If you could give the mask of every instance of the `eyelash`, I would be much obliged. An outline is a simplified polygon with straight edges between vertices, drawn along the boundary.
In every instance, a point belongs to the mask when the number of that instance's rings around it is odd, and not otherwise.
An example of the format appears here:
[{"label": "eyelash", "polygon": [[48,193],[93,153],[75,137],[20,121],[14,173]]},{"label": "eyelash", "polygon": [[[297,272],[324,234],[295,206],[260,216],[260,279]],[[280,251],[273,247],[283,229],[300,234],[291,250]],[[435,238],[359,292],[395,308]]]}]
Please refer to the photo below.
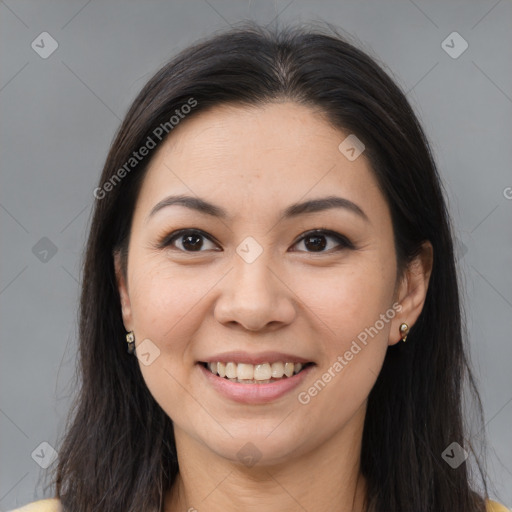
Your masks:
[{"label": "eyelash", "polygon": [[[355,249],[354,244],[346,237],[326,228],[319,228],[305,233],[292,245],[295,245],[312,236],[324,236],[335,239],[341,247],[337,249],[333,250],[315,252],[313,251],[298,251],[313,254],[329,254],[340,251],[342,249]],[[206,238],[211,242],[215,243],[213,239],[200,230],[189,228],[176,231],[170,234],[165,236],[158,242],[157,247],[160,249],[167,248],[172,245],[174,241],[186,235],[194,235]],[[205,252],[201,250],[197,251],[187,251],[174,247],[174,249],[190,254]]]}]

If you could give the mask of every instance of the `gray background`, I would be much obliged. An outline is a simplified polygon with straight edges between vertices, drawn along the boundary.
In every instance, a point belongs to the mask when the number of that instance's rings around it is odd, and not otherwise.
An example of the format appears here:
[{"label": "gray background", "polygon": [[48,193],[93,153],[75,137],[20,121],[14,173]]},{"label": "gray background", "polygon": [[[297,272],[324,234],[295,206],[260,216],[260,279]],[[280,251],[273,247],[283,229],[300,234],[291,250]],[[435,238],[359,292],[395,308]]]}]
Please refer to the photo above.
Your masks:
[{"label": "gray background", "polygon": [[[473,362],[482,394],[490,447],[488,462],[492,495],[504,504],[512,506],[512,380],[510,371],[512,314],[512,199],[512,115],[512,6],[509,0],[471,1],[331,1],[195,0],[186,2],[126,1],[24,1],[0,0],[1,67],[0,84],[2,175],[0,194],[1,247],[0,286],[1,334],[2,338],[0,416],[0,510],[6,510],[44,496],[41,483],[44,472],[35,461],[48,462],[51,453],[42,441],[54,446],[63,429],[71,394],[77,344],[76,317],[80,262],[97,181],[113,135],[134,96],[150,76],[175,53],[201,37],[247,18],[266,24],[274,22],[329,21],[357,38],[359,46],[381,62],[406,92],[428,135],[445,185],[457,233],[459,261],[463,278]],[[56,51],[44,60],[30,45],[45,30],[59,43]],[[451,57],[441,45],[454,30],[470,45],[458,58]],[[460,49],[460,41],[445,43]]]}]

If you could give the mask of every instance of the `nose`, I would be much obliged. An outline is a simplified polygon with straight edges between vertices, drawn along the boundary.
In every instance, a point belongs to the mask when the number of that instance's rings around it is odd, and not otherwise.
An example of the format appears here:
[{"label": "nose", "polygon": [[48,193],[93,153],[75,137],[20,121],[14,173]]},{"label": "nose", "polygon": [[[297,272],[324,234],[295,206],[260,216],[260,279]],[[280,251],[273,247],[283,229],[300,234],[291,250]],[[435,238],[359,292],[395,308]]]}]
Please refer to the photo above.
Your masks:
[{"label": "nose", "polygon": [[282,276],[269,265],[270,261],[262,255],[250,264],[235,254],[234,259],[234,267],[219,284],[222,288],[215,306],[214,317],[221,323],[227,325],[238,325],[249,331],[274,330],[291,323],[295,317],[296,313],[294,294],[286,284]]}]

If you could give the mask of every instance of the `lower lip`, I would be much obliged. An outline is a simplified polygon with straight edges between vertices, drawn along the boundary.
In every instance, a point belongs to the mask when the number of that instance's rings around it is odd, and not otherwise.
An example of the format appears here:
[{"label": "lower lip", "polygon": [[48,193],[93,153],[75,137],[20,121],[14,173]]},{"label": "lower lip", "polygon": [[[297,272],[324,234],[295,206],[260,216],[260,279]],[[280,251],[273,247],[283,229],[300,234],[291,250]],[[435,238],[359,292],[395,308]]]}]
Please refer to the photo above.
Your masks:
[{"label": "lower lip", "polygon": [[311,365],[291,377],[284,377],[276,381],[264,384],[248,384],[233,382],[214,374],[200,363],[197,365],[207,380],[214,388],[218,392],[222,395],[236,402],[248,404],[262,404],[270,402],[277,399],[290,392],[302,383],[314,365]]}]

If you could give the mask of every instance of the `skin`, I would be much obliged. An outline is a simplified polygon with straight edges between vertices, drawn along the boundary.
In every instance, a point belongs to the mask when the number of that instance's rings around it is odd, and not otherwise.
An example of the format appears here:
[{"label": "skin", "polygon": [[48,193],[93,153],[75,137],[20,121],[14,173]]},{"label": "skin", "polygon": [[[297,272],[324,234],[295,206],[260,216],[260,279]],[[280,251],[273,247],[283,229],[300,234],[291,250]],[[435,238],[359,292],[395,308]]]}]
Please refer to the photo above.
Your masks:
[{"label": "skin", "polygon": [[[256,107],[218,106],[178,125],[153,158],[136,203],[128,255],[127,280],[123,275],[118,253],[115,259],[125,329],[135,333],[136,345],[149,338],[161,353],[149,366],[138,363],[149,390],[174,424],[180,472],[176,485],[165,494],[165,510],[252,511],[361,511],[366,484],[359,471],[359,456],[367,399],[381,368],[388,347],[400,341],[399,324],[414,325],[423,307],[432,266],[432,247],[427,241],[421,254],[398,280],[390,210],[364,155],[351,162],[337,148],[348,134],[330,125],[322,115],[308,107],[285,101]],[[303,385],[271,403],[254,405],[236,403],[218,394],[199,371],[196,361],[231,349],[255,353],[271,350],[293,353],[316,363]],[[300,404],[296,395],[312,386],[352,344],[359,334],[390,310],[397,313],[307,405]],[[346,209],[336,208],[279,221],[279,213],[290,204],[336,194],[357,204],[366,213],[368,221]],[[148,219],[149,213],[158,202],[171,194],[195,195],[226,209],[231,218],[222,220],[176,205],[163,208]],[[202,247],[195,251],[179,237],[167,248],[158,248],[159,239],[184,227],[203,230]],[[326,247],[315,250],[313,239],[300,240],[308,230],[326,228],[348,237],[356,249],[346,248],[328,234],[321,239]],[[236,248],[248,235],[255,239],[264,252],[249,264],[236,253]],[[253,443],[262,458],[250,468],[237,458],[237,453],[247,442]],[[402,305],[399,313],[392,309],[393,302]]]}]

